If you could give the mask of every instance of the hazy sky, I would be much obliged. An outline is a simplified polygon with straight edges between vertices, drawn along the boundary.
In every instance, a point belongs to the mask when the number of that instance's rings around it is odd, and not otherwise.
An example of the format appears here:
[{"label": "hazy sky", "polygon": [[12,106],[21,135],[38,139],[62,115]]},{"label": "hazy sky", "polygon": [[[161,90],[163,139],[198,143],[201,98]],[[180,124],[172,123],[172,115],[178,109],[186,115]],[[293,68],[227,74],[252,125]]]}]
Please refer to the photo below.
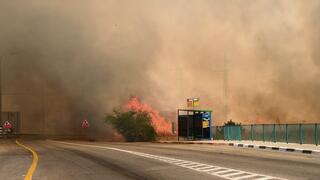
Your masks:
[{"label": "hazy sky", "polygon": [[[209,108],[214,110],[216,118],[223,122],[223,104],[228,103],[228,118],[246,123],[267,121],[268,122],[299,122],[304,121],[319,122],[320,108],[320,83],[319,79],[320,65],[320,1],[314,0],[307,1],[291,0],[263,0],[259,1],[247,0],[199,0],[195,1],[181,0],[142,0],[132,1],[128,0],[86,1],[73,0],[65,1],[22,1],[2,0],[0,4],[0,51],[2,55],[12,51],[19,52],[19,57],[38,69],[30,78],[34,81],[39,76],[43,79],[47,79],[48,87],[55,87],[69,103],[74,112],[82,112],[103,114],[126,101],[130,95],[139,95],[143,101],[152,105],[161,111],[174,111],[179,107],[185,107],[187,97],[201,97],[202,108]],[[224,82],[227,82],[227,100],[225,96]]]}]

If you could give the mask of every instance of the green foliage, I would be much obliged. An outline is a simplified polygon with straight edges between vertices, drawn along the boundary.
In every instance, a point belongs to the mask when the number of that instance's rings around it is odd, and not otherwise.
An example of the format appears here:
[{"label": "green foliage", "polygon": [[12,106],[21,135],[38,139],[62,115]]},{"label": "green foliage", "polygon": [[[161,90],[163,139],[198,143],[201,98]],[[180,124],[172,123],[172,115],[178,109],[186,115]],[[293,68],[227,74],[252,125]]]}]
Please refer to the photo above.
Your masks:
[{"label": "green foliage", "polygon": [[236,123],[231,120],[233,119],[230,120],[226,122],[225,122],[224,126],[241,126],[241,123]]},{"label": "green foliage", "polygon": [[121,134],[123,135],[126,140],[131,142],[136,141],[151,141],[155,140],[156,136],[156,134],[155,130],[151,124],[151,118],[147,112],[133,111],[129,111],[125,112],[120,110],[115,110],[111,113],[106,115],[105,121],[109,124]]}]

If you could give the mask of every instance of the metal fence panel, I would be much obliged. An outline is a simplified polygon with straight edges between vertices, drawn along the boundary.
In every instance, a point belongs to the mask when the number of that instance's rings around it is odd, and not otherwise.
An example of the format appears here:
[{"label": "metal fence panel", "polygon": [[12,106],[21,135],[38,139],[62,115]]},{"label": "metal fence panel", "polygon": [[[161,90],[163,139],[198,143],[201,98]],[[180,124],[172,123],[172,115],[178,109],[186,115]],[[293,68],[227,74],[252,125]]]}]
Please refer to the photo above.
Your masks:
[{"label": "metal fence panel", "polygon": [[213,138],[217,140],[253,140],[258,141],[281,142],[295,143],[312,144],[320,144],[320,138],[316,135],[320,136],[320,132],[319,123],[317,126],[314,124],[287,124],[289,125],[283,124],[278,124],[274,125],[267,124],[269,125],[254,125],[232,126],[213,126]]},{"label": "metal fence panel", "polygon": [[253,129],[254,133],[254,140],[261,141],[263,141],[263,126],[261,125],[254,125],[253,127],[254,131]]},{"label": "metal fence panel", "polygon": [[299,137],[299,125],[297,124],[291,124],[289,125],[288,126],[288,142],[291,143],[298,143],[300,142]]},{"label": "metal fence panel", "polygon": [[224,140],[224,133],[223,126],[219,126],[217,127],[216,127],[215,131],[216,133],[215,138],[218,140]]},{"label": "metal fence panel", "polygon": [[242,125],[241,136],[242,140],[251,140],[251,125],[244,125],[243,127]]},{"label": "metal fence panel", "polygon": [[315,144],[315,129],[314,131],[315,125],[313,124],[309,124],[307,125],[302,125],[303,134],[302,138],[303,136],[302,140],[303,138],[303,144]]},{"label": "metal fence panel", "polygon": [[264,140],[267,141],[274,141],[274,125],[264,125]]},{"label": "metal fence panel", "polygon": [[276,132],[277,138],[277,142],[286,142],[286,125],[276,125]]}]

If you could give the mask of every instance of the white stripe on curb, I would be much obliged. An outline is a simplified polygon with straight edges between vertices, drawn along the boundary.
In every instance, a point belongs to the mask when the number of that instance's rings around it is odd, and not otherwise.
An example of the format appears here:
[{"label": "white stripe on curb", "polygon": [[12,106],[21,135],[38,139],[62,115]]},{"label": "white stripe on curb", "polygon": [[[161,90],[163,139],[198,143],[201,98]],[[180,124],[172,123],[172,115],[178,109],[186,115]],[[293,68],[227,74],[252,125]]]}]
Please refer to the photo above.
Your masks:
[{"label": "white stripe on curb", "polygon": [[316,150],[304,149],[298,148],[282,147],[274,146],[258,145],[247,144],[237,143],[229,143],[230,146],[239,147],[246,147],[246,148],[250,146],[254,148],[263,149],[269,149],[283,151],[287,151],[294,152],[294,151],[303,153],[307,154],[316,153],[320,153],[320,150]]}]

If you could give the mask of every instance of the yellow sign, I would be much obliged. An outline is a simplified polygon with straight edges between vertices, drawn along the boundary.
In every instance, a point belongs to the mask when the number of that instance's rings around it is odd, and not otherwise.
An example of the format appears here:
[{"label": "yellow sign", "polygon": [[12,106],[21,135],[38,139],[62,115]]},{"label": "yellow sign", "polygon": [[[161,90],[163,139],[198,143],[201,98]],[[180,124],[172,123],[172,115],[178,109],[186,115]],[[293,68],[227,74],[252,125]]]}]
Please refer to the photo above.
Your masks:
[{"label": "yellow sign", "polygon": [[204,128],[208,128],[209,126],[209,121],[202,121],[202,127]]},{"label": "yellow sign", "polygon": [[199,100],[200,102],[200,99],[198,98],[188,98],[187,101],[187,107],[198,107],[200,104]]}]

